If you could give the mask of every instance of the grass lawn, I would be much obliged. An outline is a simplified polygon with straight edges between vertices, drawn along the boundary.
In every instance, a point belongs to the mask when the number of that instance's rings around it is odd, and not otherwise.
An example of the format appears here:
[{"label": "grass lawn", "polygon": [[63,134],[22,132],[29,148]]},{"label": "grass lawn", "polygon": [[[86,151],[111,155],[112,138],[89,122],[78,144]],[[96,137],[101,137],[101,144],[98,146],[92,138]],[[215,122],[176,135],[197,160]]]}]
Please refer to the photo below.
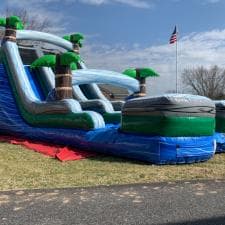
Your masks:
[{"label": "grass lawn", "polygon": [[159,166],[149,165],[138,162],[130,161],[118,158],[103,156],[93,157],[88,159],[63,163],[53,159],[23,148],[24,147],[4,143],[0,143],[0,190],[20,189],[66,187],[107,185],[118,184],[154,182],[181,180],[202,179],[221,179],[225,178],[225,154],[216,155],[213,159],[207,162],[198,164],[174,166]]}]

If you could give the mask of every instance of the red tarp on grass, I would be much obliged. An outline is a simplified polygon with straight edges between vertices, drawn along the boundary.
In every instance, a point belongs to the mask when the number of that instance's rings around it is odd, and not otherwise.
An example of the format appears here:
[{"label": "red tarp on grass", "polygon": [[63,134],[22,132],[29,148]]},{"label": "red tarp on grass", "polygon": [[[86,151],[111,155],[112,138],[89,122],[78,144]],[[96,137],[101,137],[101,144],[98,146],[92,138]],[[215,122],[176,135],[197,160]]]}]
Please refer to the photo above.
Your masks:
[{"label": "red tarp on grass", "polygon": [[78,160],[83,159],[89,157],[96,156],[96,153],[92,153],[78,150],[74,148],[57,146],[39,142],[34,142],[22,139],[15,138],[8,136],[0,136],[0,142],[5,142],[17,145],[20,145],[37,152],[41,153],[50,157],[56,158],[61,161],[65,161]]}]

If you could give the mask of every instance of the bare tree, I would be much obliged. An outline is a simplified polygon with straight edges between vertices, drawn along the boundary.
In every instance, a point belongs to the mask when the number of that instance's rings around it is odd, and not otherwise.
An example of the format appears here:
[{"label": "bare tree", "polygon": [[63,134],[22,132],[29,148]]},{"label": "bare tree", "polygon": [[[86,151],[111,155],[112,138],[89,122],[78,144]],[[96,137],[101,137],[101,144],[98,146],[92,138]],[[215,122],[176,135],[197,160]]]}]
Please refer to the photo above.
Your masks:
[{"label": "bare tree", "polygon": [[20,17],[22,21],[25,26],[26,29],[33,30],[44,31],[48,31],[49,29],[52,25],[50,21],[47,17],[41,19],[39,18],[41,17],[33,15],[32,17],[26,9],[14,9],[6,8],[6,16],[9,16],[14,15]]},{"label": "bare tree", "polygon": [[191,69],[185,69],[182,74],[182,78],[183,84],[187,86],[192,92],[192,93],[208,97],[212,99],[224,99],[225,97],[225,70],[215,65],[209,69],[203,67],[203,66]]},{"label": "bare tree", "polygon": [[[14,15],[20,17],[23,22],[24,26],[25,24],[25,29],[41,31],[45,31],[48,32],[50,28],[54,27],[53,26],[53,25],[49,19],[50,18],[45,17],[40,19],[40,17],[38,16],[32,15],[25,9],[21,9],[15,8],[17,9],[6,8],[5,13],[6,18],[8,16]],[[2,29],[0,29],[0,39],[2,38],[4,34],[4,30]]]}]

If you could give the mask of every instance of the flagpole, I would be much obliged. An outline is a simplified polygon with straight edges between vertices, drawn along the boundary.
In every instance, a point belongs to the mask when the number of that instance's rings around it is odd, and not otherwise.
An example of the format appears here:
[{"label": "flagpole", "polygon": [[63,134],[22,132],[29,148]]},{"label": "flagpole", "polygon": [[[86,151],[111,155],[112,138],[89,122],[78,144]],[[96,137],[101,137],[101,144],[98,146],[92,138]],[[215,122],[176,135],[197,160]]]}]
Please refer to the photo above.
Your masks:
[{"label": "flagpole", "polygon": [[174,44],[176,44],[175,50],[176,54],[175,59],[176,57],[175,61],[176,71],[176,79],[175,77],[176,81],[175,80],[176,85],[175,83],[176,89],[176,93],[178,93],[178,37],[177,26],[175,26],[174,30],[170,38],[170,39],[169,43],[172,44],[176,43]]},{"label": "flagpole", "polygon": [[176,29],[176,34],[177,38],[176,43],[176,93],[178,93],[178,33]]}]

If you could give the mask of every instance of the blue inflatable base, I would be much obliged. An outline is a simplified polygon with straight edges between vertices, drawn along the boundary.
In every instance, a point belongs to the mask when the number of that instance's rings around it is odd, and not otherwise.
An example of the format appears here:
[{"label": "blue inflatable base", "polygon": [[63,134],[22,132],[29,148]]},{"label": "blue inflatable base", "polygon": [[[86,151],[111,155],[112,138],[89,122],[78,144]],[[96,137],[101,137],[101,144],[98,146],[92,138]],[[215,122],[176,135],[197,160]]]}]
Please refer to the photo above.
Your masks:
[{"label": "blue inflatable base", "polygon": [[121,133],[116,125],[107,125],[106,128],[86,132],[81,130],[56,129],[50,128],[35,128],[23,125],[22,129],[10,130],[0,122],[1,129],[1,133],[49,143],[57,144],[75,147],[84,150],[92,151],[126,158],[148,162],[154,164],[185,164],[205,161],[214,156],[214,141],[213,137],[178,137],[174,138],[170,137],[160,137],[138,136]]},{"label": "blue inflatable base", "polygon": [[214,141],[214,136],[204,137],[169,137],[147,136],[133,135],[120,132],[119,125],[111,125],[109,124],[104,128],[88,131],[72,129],[67,129],[45,128],[33,127],[25,122],[21,116],[13,96],[4,67],[2,66],[0,70],[0,133],[6,135],[6,134],[23,138],[57,144],[76,147],[76,148],[122,157],[143,161],[155,164],[179,164],[200,162],[210,159],[215,154]]},{"label": "blue inflatable base", "polygon": [[216,149],[216,153],[224,153],[225,151],[225,134],[223,133],[216,133],[215,132],[214,137],[216,141],[217,146]]}]

